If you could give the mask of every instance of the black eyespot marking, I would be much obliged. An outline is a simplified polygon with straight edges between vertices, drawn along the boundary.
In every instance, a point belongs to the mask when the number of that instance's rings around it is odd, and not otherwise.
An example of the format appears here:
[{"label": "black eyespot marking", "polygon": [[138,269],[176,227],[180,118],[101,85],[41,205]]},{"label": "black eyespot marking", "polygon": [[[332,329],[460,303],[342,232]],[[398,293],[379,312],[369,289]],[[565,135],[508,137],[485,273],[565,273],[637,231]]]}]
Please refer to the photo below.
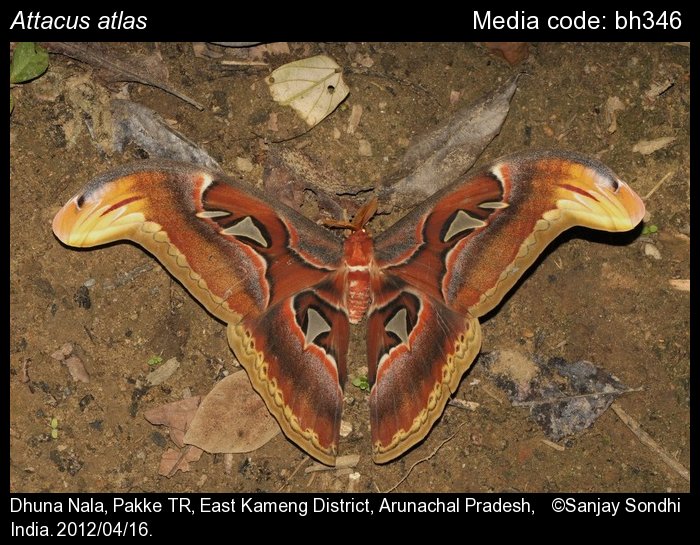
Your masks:
[{"label": "black eyespot marking", "polygon": [[80,195],[76,201],[76,205],[78,209],[81,209],[83,207],[85,200],[85,195],[83,194],[81,195]]}]

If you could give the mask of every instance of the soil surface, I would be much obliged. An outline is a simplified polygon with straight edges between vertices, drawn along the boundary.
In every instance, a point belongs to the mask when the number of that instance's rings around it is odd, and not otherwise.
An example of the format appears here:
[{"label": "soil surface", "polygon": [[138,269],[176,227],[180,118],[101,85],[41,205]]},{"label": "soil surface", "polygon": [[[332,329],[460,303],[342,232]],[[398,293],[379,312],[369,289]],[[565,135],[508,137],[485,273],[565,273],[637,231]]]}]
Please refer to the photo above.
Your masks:
[{"label": "soil surface", "polygon": [[[525,148],[559,148],[597,155],[646,199],[647,221],[657,232],[610,235],[581,229],[562,236],[499,307],[483,320],[484,350],[507,349],[540,356],[593,361],[636,390],[617,401],[664,450],[689,469],[689,291],[670,281],[689,278],[689,48],[671,43],[531,43],[529,59],[514,68],[478,44],[289,44],[290,53],[264,56],[270,66],[223,69],[219,59],[196,57],[191,44],[113,44],[115,53],[160,54],[171,83],[206,106],[203,112],[158,89],[133,83],[105,86],[88,65],[53,54],[47,74],[13,90],[16,105],[10,121],[11,205],[10,487],[12,491],[236,491],[385,491],[400,481],[397,491],[633,491],[646,492],[687,491],[690,485],[630,431],[611,409],[590,428],[551,447],[526,408],[512,406],[477,361],[463,379],[455,397],[479,404],[473,412],[449,405],[425,441],[394,462],[376,466],[370,456],[368,394],[348,383],[344,417],[353,429],[340,443],[341,454],[360,454],[356,481],[343,469],[306,474],[310,459],[282,434],[254,452],[229,456],[205,454],[186,471],[167,478],[157,473],[162,454],[173,446],[165,430],[147,423],[142,414],[150,408],[191,395],[204,395],[227,373],[239,369],[226,340],[225,329],[149,256],[130,243],[83,251],[65,248],[52,234],[51,221],[58,209],[94,176],[145,154],[134,146],[115,153],[106,144],[102,109],[117,92],[149,107],[215,157],[230,175],[260,185],[266,148],[261,137],[274,139],[269,112],[281,110],[271,100],[263,80],[279,64],[324,52],[344,67],[351,94],[340,108],[313,129],[280,145],[302,150],[320,166],[339,172],[353,188],[379,184],[408,142],[520,70],[524,70],[505,125],[477,162],[481,166],[500,156]],[[178,358],[181,368],[160,386],[145,387],[151,357]],[[51,356],[69,342],[89,373],[89,382],[74,381],[67,366]],[[350,375],[357,375],[365,365],[360,326],[349,355]],[[636,143],[674,136],[668,145],[647,155],[635,150]],[[345,130],[354,104],[363,106],[363,115],[353,135]],[[620,100],[614,127],[605,107],[613,96]],[[281,113],[279,140],[291,125]],[[231,60],[233,51],[209,46]],[[307,208],[313,208],[313,195],[307,194]]]}]

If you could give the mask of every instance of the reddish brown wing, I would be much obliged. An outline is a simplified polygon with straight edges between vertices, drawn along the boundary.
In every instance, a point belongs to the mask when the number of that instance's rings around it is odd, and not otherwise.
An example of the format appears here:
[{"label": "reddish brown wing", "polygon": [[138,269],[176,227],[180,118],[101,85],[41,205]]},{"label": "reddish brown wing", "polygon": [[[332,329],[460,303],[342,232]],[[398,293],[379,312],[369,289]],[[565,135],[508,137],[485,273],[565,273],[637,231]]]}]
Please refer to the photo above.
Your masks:
[{"label": "reddish brown wing", "polygon": [[157,161],[149,161],[117,169],[94,180],[56,215],[53,226],[58,239],[71,246],[92,246],[125,239],[139,243],[156,257],[210,312],[228,324],[228,340],[258,391],[288,437],[321,461],[332,463],[337,449],[349,327],[347,314],[342,304],[342,292],[334,286],[335,272],[342,262],[342,243],[336,236],[282,205],[274,205],[252,189],[212,172],[194,166]]},{"label": "reddish brown wing", "polygon": [[637,225],[645,213],[643,203],[633,191],[600,162],[574,153],[533,152],[506,157],[485,171],[452,184],[403,218],[376,240],[375,256],[383,275],[376,287],[369,316],[368,359],[372,387],[370,401],[374,457],[379,463],[393,459],[422,439],[442,412],[447,401],[478,352],[480,344],[478,317],[493,309],[547,245],[564,230],[577,224],[607,231],[626,231]]}]

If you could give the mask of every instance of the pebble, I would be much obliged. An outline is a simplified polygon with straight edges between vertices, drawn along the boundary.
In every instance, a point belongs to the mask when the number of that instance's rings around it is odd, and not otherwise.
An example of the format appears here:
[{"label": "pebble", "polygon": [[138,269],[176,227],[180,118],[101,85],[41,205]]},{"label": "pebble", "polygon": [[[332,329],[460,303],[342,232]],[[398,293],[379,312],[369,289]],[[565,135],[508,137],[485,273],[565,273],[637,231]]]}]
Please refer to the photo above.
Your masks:
[{"label": "pebble", "polygon": [[163,364],[158,367],[147,376],[146,379],[147,383],[152,386],[160,385],[166,381],[176,372],[180,365],[180,364],[176,358],[170,358]]},{"label": "pebble", "polygon": [[369,157],[373,156],[372,155],[372,150],[370,142],[366,140],[363,139],[359,141],[359,145],[358,152],[360,156]]},{"label": "pebble", "polygon": [[251,159],[241,157],[237,157],[235,161],[236,167],[239,171],[244,172],[249,172],[253,170],[253,165]]},{"label": "pebble", "polygon": [[644,248],[644,252],[645,256],[653,257],[652,258],[660,261],[662,258],[660,252],[656,246],[650,243],[645,243]]},{"label": "pebble", "polygon": [[352,432],[353,431],[353,427],[351,423],[347,421],[342,420],[340,426],[340,430],[339,432],[341,437],[345,437],[349,436]]}]

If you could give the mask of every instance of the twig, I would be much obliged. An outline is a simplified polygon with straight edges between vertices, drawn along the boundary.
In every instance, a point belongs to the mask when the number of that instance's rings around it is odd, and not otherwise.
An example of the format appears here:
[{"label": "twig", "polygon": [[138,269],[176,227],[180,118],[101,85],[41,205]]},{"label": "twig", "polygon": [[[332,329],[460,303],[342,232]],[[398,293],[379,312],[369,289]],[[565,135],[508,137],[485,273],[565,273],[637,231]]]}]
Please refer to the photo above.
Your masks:
[{"label": "twig", "polygon": [[25,359],[22,366],[21,375],[21,382],[23,383],[27,383],[31,381],[28,370],[32,362],[31,358],[26,358],[28,359]]},{"label": "twig", "polygon": [[448,405],[456,407],[464,410],[475,411],[481,406],[478,402],[468,401],[457,398],[454,399],[451,399],[448,403]]},{"label": "twig", "polygon": [[610,406],[622,421],[637,437],[642,443],[658,455],[662,460],[666,464],[688,482],[690,481],[690,475],[689,470],[671,456],[643,430],[637,421],[628,414],[615,402]]},{"label": "twig", "polygon": [[186,445],[184,449],[181,452],[177,460],[169,472],[169,473],[165,476],[169,478],[175,475],[176,472],[182,468],[185,464],[189,463],[188,459],[187,461],[187,456],[193,447],[190,445]]},{"label": "twig", "polygon": [[55,53],[61,54],[102,69],[108,72],[118,81],[132,81],[158,88],[192,105],[200,111],[204,110],[204,106],[165,82],[158,81],[146,71],[140,68],[134,68],[126,62],[116,59],[110,54],[95,47],[91,44],[68,42],[44,42],[45,46]]},{"label": "twig", "polygon": [[546,445],[555,450],[562,452],[566,450],[567,449],[563,446],[549,440],[545,439],[540,439],[541,442]]},{"label": "twig", "polygon": [[298,473],[301,468],[310,458],[308,455],[305,455],[295,468],[282,485],[278,490],[278,492],[282,491],[290,482],[293,477]]},{"label": "twig", "polygon": [[117,288],[131,282],[138,276],[152,270],[155,266],[152,260],[138,265],[130,271],[123,273],[119,273],[114,281],[112,286],[105,286],[106,289]]},{"label": "twig", "polygon": [[261,61],[236,60],[235,60],[221,60],[221,64],[225,66],[269,66],[269,63]]},{"label": "twig", "polygon": [[382,493],[388,493],[393,491],[406,480],[414,468],[421,463],[426,461],[432,458],[438,451],[441,448],[448,442],[454,438],[461,429],[467,422],[466,420],[458,427],[456,431],[440,443],[430,454],[425,457],[418,460],[412,464],[406,473],[395,485],[388,489]]},{"label": "twig", "polygon": [[671,175],[675,173],[675,171],[670,171],[641,199],[645,201],[650,198],[653,194]]}]

